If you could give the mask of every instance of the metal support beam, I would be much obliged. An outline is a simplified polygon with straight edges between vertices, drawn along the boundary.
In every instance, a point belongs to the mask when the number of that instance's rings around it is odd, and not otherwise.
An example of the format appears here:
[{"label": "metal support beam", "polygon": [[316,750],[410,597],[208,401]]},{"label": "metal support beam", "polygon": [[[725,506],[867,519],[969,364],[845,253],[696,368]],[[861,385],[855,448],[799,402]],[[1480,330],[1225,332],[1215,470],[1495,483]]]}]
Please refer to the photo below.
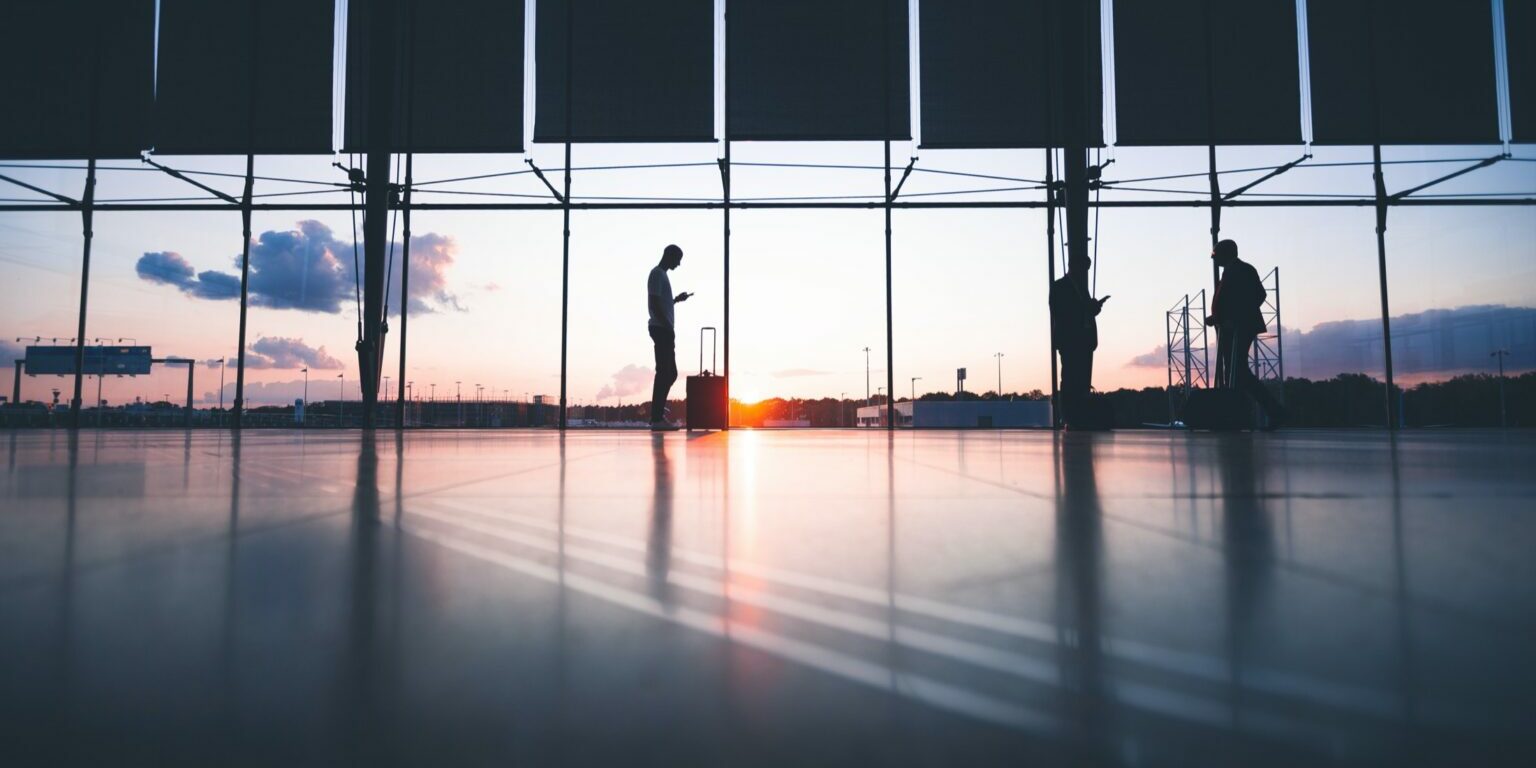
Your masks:
[{"label": "metal support beam", "polygon": [[[892,204],[894,199],[891,169],[891,141],[887,138],[883,141],[883,158],[884,194],[883,198],[885,251],[887,378],[885,413],[888,433],[895,428],[894,393],[894,354],[892,264],[893,259]],[[890,120],[891,98],[890,76],[892,64],[888,45],[882,47],[884,51],[882,84],[884,92],[883,109],[886,138],[891,132]],[[889,40],[891,23],[889,4],[881,4],[882,40]]]},{"label": "metal support beam", "polygon": [[240,210],[242,221],[242,246],[237,349],[237,367],[231,424],[231,428],[237,431],[242,427],[244,401],[243,397],[245,370],[249,296],[249,276],[250,246],[252,234],[252,201],[254,186],[254,155],[248,153],[244,186]]},{"label": "metal support beam", "polygon": [[[1048,272],[1047,295],[1047,305],[1050,290],[1056,279],[1055,267],[1056,249],[1055,243],[1056,229],[1056,202],[1057,192],[1054,174],[1054,150],[1047,148],[1045,152],[1046,156],[1046,187],[1047,203],[1046,207],[1047,261]],[[1057,430],[1061,426],[1059,402],[1059,375],[1054,336],[1053,334],[1049,350],[1051,381],[1050,389],[1052,429]]]},{"label": "metal support beam", "polygon": [[[731,422],[730,393],[730,342],[731,336],[730,319],[730,209],[727,205],[723,210],[723,230],[722,234],[723,258],[723,291],[724,317],[723,321],[724,335],[724,365],[723,372],[726,384],[727,417],[725,429],[729,431]],[[731,195],[730,180],[730,162],[731,144],[728,135],[723,142],[725,156],[720,162],[723,196],[724,201],[729,203]]]},{"label": "metal support beam", "polygon": [[395,408],[396,416],[396,429],[403,429],[405,425],[406,402],[406,382],[408,322],[409,310],[409,293],[411,226],[411,199],[413,176],[413,153],[407,153],[405,161],[405,184],[401,209],[403,224],[401,298],[399,303],[400,329],[398,371],[399,386]]},{"label": "metal support beam", "polygon": [[1395,390],[1391,336],[1385,234],[1387,226],[1388,198],[1381,163],[1381,148],[1378,144],[1373,146],[1374,171],[1373,176],[1377,203],[1376,208],[1376,231],[1378,250],[1378,265],[1383,344],[1387,428],[1394,431],[1398,425],[1398,410]]},{"label": "metal support beam", "polygon": [[184,427],[190,429],[192,425],[192,421],[194,410],[194,377],[196,365],[195,360],[186,360],[187,368],[187,385],[186,404],[184,416]]},{"label": "metal support beam", "polygon": [[80,414],[83,383],[83,376],[91,250],[93,238],[93,223],[96,174],[96,160],[93,156],[88,162],[86,179],[81,208],[83,243],[80,290],[73,387],[73,393],[70,405],[70,429],[77,429],[80,425]]},{"label": "metal support beam", "polygon": [[892,218],[892,177],[890,165],[890,142],[887,138],[884,142],[884,184],[886,201],[884,207],[886,316],[887,366],[887,400],[885,406],[886,425],[888,430],[894,430],[896,421],[894,407],[894,356],[892,267],[893,243]]},{"label": "metal support beam", "polygon": [[[733,201],[728,204],[718,201],[684,202],[572,202],[572,210],[717,210],[728,207],[733,210],[876,210],[884,205],[879,201]],[[1374,196],[1338,198],[1239,198],[1221,203],[1223,208],[1373,208],[1377,203]],[[907,199],[889,203],[897,210],[934,210],[1038,209],[1048,207],[1043,199],[955,201]],[[1389,196],[1388,207],[1536,207],[1536,197],[1407,198],[1393,201]],[[239,211],[241,206],[222,203],[129,202],[92,204],[97,213],[156,212]],[[497,202],[413,203],[414,211],[560,211],[563,205],[555,203]],[[1117,209],[1203,209],[1212,206],[1207,196],[1182,199],[1124,200],[1088,200],[1088,208]],[[266,212],[348,212],[358,208],[350,203],[260,203],[251,205],[252,210]],[[16,204],[0,204],[0,212],[62,213],[82,211],[83,204]]]},{"label": "metal support beam", "polygon": [[368,90],[364,214],[363,312],[362,333],[357,345],[362,401],[362,425],[365,430],[375,427],[384,337],[384,282],[389,232],[391,174],[394,125],[396,77],[386,76],[395,72],[396,24],[399,0],[384,0],[375,4],[369,20],[368,56],[369,70],[377,75],[370,78]]},{"label": "metal support beam", "polygon": [[400,430],[405,427],[407,402],[407,341],[408,335],[411,222],[413,176],[416,50],[416,29],[419,0],[408,0],[409,6],[405,70],[407,74],[404,111],[406,118],[405,138],[406,142],[405,178],[400,215],[403,219],[402,268],[400,299],[400,331],[395,429]]},{"label": "metal support beam", "polygon": [[1302,164],[1313,156],[1309,153],[1297,159],[1281,166],[1275,168],[1265,175],[1222,196],[1221,201],[1225,203],[1252,189],[1262,183]]},{"label": "metal support beam", "polygon": [[[539,169],[532,159],[530,158],[524,160],[531,169],[535,175],[547,188],[555,199],[563,205],[566,201],[566,197],[549,181],[540,168]],[[567,168],[569,165],[569,159],[567,158]],[[567,170],[567,177],[570,172]]]},{"label": "metal support beam", "polygon": [[912,156],[895,188],[888,196],[888,202],[894,202],[899,195],[902,187],[912,172],[918,157]]},{"label": "metal support beam", "polygon": [[15,370],[13,384],[12,396],[11,401],[13,405],[18,405],[21,401],[21,377],[25,360],[23,359],[14,360],[14,366]]},{"label": "metal support beam", "polygon": [[[561,294],[561,328],[560,385],[558,427],[563,434],[567,427],[568,341],[570,238],[572,164],[573,108],[572,101],[574,93],[573,79],[574,13],[574,2],[567,1],[565,5],[564,120],[566,139],[564,146],[564,194],[555,193],[562,207],[563,219]],[[543,175],[535,168],[535,173],[543,180]]]},{"label": "metal support beam", "polygon": [[241,201],[219,190],[195,180],[174,169],[151,160],[147,152],[140,157],[142,162],[162,171],[176,179],[183,181],[223,200],[228,203],[239,205]]},{"label": "metal support beam", "polygon": [[[1472,172],[1492,165],[1509,157],[1501,154],[1484,159],[1472,165],[1453,172],[1403,191],[1390,195],[1391,201],[1399,201],[1420,191]],[[1379,157],[1376,166],[1380,168]]]},{"label": "metal support beam", "polygon": [[[1222,194],[1220,185],[1216,149],[1215,145],[1208,145],[1208,181],[1210,193],[1210,238],[1213,253],[1220,238],[1222,205],[1226,202]],[[1212,260],[1213,281],[1212,286],[1213,292],[1220,281],[1220,270]]]},{"label": "metal support beam", "polygon": [[22,181],[6,175],[0,175],[0,180],[44,195],[66,204],[76,204],[79,202],[74,199]]}]

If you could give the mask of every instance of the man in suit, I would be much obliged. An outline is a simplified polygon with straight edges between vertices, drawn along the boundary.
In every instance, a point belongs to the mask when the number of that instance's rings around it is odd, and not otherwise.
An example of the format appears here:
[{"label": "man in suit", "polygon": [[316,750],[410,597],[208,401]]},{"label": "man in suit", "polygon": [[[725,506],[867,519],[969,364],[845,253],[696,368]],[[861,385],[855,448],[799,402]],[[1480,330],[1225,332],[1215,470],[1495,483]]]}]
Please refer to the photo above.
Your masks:
[{"label": "man in suit", "polygon": [[1049,296],[1051,319],[1052,346],[1061,358],[1060,404],[1064,423],[1069,428],[1105,428],[1109,425],[1094,423],[1088,410],[1089,394],[1092,388],[1093,355],[1098,343],[1096,320],[1108,296],[1096,299],[1091,296],[1088,286],[1088,276],[1091,260],[1085,256],[1075,256],[1069,262],[1067,274],[1052,284]]},{"label": "man in suit", "polygon": [[1261,311],[1267,292],[1256,269],[1238,258],[1238,248],[1234,240],[1219,241],[1210,256],[1222,273],[1211,303],[1211,315],[1206,318],[1206,326],[1216,326],[1218,348],[1217,385],[1242,390],[1258,402],[1264,411],[1269,430],[1278,427],[1285,417],[1285,410],[1275,399],[1252,372],[1248,360],[1249,351],[1256,338],[1267,330]]}]

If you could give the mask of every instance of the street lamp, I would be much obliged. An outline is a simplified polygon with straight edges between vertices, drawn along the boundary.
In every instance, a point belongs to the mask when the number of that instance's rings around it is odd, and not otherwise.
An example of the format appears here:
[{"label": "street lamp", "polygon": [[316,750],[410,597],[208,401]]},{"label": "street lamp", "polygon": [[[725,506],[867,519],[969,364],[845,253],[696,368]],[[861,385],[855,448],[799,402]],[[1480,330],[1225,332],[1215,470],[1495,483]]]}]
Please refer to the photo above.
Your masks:
[{"label": "street lamp", "polygon": [[461,390],[461,381],[455,380],[456,392],[456,426],[463,427],[463,416]]},{"label": "street lamp", "polygon": [[390,376],[386,375],[383,376],[384,386],[384,395],[383,400],[388,403],[389,397],[389,392]]},{"label": "street lamp", "polygon": [[910,381],[911,391],[912,423],[915,427],[916,406],[915,387],[915,383],[917,380],[921,380],[922,377],[911,377],[911,383]]},{"label": "street lamp", "polygon": [[307,413],[309,405],[307,396],[308,376],[309,369],[305,367],[301,369],[304,375],[303,398],[303,411],[301,414],[301,427],[307,426]]},{"label": "street lamp", "polygon": [[1004,355],[1002,352],[998,352],[993,355],[997,360],[997,394],[1000,400],[1002,395],[1001,374],[1001,360]]},{"label": "street lamp", "polygon": [[339,373],[337,378],[339,383],[339,399],[338,426],[344,426],[344,384],[343,373]]},{"label": "street lamp", "polygon": [[839,403],[839,426],[844,426],[844,422],[846,422],[846,392],[840,392]]},{"label": "street lamp", "polygon": [[1507,428],[1507,415],[1505,401],[1505,383],[1504,360],[1509,354],[1508,349],[1497,349],[1489,355],[1496,358],[1498,363],[1500,418],[1501,428]]},{"label": "street lamp", "polygon": [[222,413],[224,406],[224,381],[225,365],[227,361],[227,357],[221,356],[220,363],[221,371],[219,393],[219,408]]},{"label": "street lamp", "polygon": [[870,357],[869,359],[870,348],[866,346],[862,350],[866,355],[866,405],[870,405]]}]

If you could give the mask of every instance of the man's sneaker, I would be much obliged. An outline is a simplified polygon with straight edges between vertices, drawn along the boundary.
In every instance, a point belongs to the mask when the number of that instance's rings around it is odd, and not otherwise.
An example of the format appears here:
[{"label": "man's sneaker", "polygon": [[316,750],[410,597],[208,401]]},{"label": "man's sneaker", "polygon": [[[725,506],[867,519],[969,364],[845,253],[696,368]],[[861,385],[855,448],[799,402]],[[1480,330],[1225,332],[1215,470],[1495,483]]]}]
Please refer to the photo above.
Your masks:
[{"label": "man's sneaker", "polygon": [[657,422],[651,422],[650,427],[651,431],[655,432],[666,431],[678,431],[679,427],[672,423],[664,421]]}]

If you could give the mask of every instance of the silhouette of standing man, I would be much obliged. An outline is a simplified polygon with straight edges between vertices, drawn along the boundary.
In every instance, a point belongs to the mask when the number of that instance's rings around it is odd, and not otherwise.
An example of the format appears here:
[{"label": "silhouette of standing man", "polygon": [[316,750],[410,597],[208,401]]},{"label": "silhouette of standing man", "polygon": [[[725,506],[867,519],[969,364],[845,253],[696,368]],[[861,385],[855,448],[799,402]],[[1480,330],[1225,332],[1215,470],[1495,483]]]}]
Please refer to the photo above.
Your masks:
[{"label": "silhouette of standing man", "polygon": [[1069,261],[1067,274],[1052,284],[1049,297],[1053,349],[1060,354],[1061,363],[1060,400],[1064,424],[1070,428],[1106,428],[1108,424],[1094,424],[1088,409],[1088,399],[1092,386],[1093,355],[1098,343],[1096,319],[1109,296],[1093,299],[1088,288],[1088,275],[1091,259],[1085,256],[1075,256]]},{"label": "silhouette of standing man", "polygon": [[675,245],[667,245],[657,265],[649,272],[648,285],[649,333],[654,343],[655,357],[655,375],[650,420],[652,430],[669,430],[677,428],[665,420],[665,410],[668,394],[678,375],[675,357],[675,328],[674,305],[688,299],[692,294],[685,292],[673,296],[667,272],[678,267],[683,257],[683,250]]},{"label": "silhouette of standing man", "polygon": [[1249,351],[1257,336],[1268,329],[1260,311],[1268,294],[1255,268],[1238,258],[1238,248],[1234,240],[1221,240],[1213,250],[1210,258],[1223,272],[1211,301],[1211,315],[1206,318],[1206,325],[1217,328],[1218,362],[1216,379],[1219,385],[1242,390],[1259,403],[1266,416],[1269,429],[1277,428],[1285,416],[1285,411],[1253,373],[1248,362]]}]

